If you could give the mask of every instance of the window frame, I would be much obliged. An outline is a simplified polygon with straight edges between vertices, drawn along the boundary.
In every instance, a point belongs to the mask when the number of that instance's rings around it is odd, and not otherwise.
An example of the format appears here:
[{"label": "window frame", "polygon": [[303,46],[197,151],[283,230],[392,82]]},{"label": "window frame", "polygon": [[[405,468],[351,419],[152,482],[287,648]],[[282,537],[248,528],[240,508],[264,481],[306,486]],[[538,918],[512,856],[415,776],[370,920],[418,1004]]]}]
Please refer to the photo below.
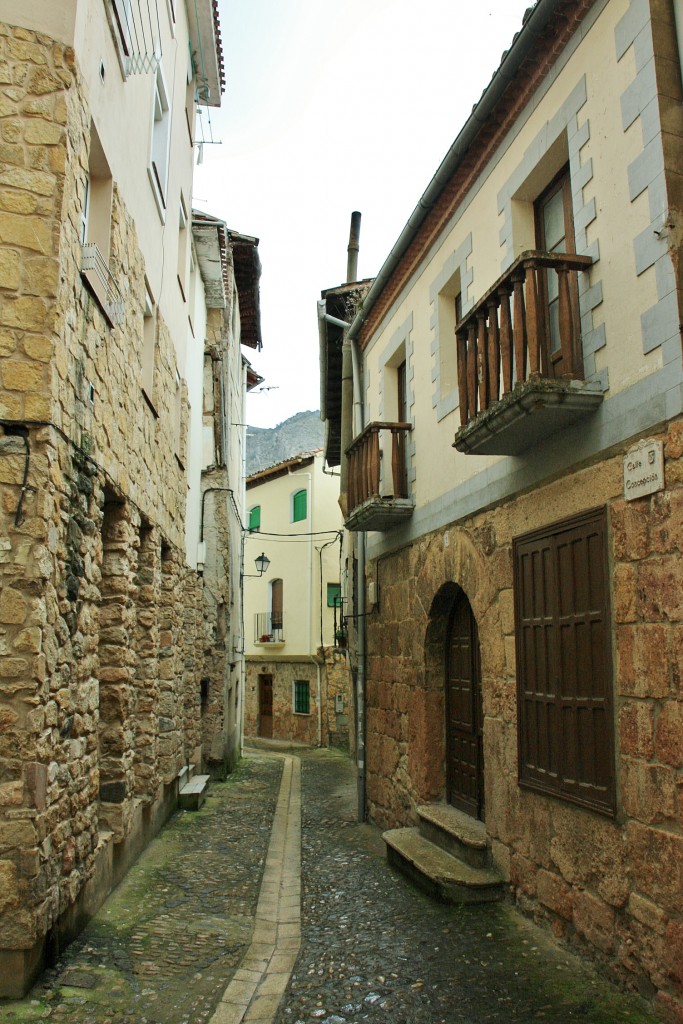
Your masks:
[{"label": "window frame", "polygon": [[[260,532],[261,522],[261,504],[255,504],[248,511],[248,524],[247,528],[250,533]],[[252,520],[254,517],[258,520],[256,524],[252,526]]]},{"label": "window frame", "polygon": [[[533,204],[535,243],[539,251],[547,251],[543,212],[549,203],[557,194],[561,194],[565,235],[564,235],[565,247],[561,250],[554,249],[549,251],[560,251],[572,254],[576,253],[574,218],[572,199],[570,165],[567,161],[537,196]],[[567,367],[563,363],[561,346],[552,350],[550,305],[560,301],[556,298],[549,300],[549,283],[551,274],[556,276],[554,271],[548,269],[539,276],[539,300],[545,312],[546,340],[541,354],[545,364],[544,372],[547,377],[561,377],[569,373],[574,379],[583,379],[583,358],[581,346],[581,332],[577,329],[577,342],[571,355],[571,366]],[[570,300],[574,322],[580,326],[580,311],[578,289],[578,274],[569,275]]]},{"label": "window frame", "polygon": [[171,101],[162,65],[160,62],[153,76],[152,117],[150,141],[150,152],[148,174],[161,220],[165,221],[167,204],[170,161],[171,122],[172,118]]},{"label": "window frame", "polygon": [[[519,787],[564,800],[614,818],[616,811],[615,731],[613,712],[613,686],[607,508],[603,506],[546,526],[513,539],[513,573],[517,678],[518,772]],[[534,589],[532,573],[543,567],[542,586]],[[579,692],[580,681],[590,679],[590,694]],[[580,638],[589,634],[591,645],[579,645]],[[566,657],[573,641],[576,657]],[[568,611],[569,591],[576,604]],[[586,765],[592,751],[593,765]],[[585,559],[579,572],[579,556]],[[562,673],[563,653],[566,672]],[[579,598],[586,607],[579,607]]]},{"label": "window frame", "polygon": [[[297,679],[293,681],[293,713],[296,715],[311,716],[310,681]],[[305,710],[301,710],[299,706],[299,700],[305,693]]]},{"label": "window frame", "polygon": [[[293,492],[291,499],[291,523],[308,521],[308,493],[306,488],[300,488]],[[304,515],[297,515],[297,499],[302,497],[303,495],[304,511]]]}]

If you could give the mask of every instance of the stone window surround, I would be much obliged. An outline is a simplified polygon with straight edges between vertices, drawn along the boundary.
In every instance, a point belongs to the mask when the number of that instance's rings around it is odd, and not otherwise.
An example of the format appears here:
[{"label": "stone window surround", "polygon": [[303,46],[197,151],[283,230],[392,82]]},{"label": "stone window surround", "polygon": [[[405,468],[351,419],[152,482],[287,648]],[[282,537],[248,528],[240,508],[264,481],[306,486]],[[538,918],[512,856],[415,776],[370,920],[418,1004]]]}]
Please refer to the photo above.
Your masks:
[{"label": "stone window surround", "polygon": [[590,140],[590,124],[588,118],[579,124],[579,113],[588,100],[585,74],[579,80],[551,120],[546,123],[527,148],[522,159],[498,193],[497,202],[499,214],[504,218],[500,234],[500,243],[504,253],[501,263],[501,274],[511,265],[516,255],[513,233],[513,200],[525,192],[525,185],[554,147],[566,145],[569,162],[576,248],[578,254],[591,256],[595,262],[589,273],[578,274],[581,327],[585,379],[600,383],[604,391],[608,389],[608,373],[606,368],[599,373],[596,369],[595,353],[606,345],[605,325],[593,326],[593,310],[602,303],[602,283],[597,277],[596,265],[600,257],[598,238],[588,245],[587,229],[597,218],[597,209],[595,197],[584,202],[584,189],[593,178],[593,167],[591,158],[581,161],[581,150]]},{"label": "stone window surround", "polygon": [[621,96],[622,128],[625,133],[639,118],[642,135],[643,149],[627,168],[630,200],[634,202],[643,192],[647,192],[651,223],[632,242],[636,271],[638,276],[654,266],[658,303],[641,314],[641,337],[645,355],[660,346],[665,367],[680,358],[679,319],[674,271],[669,251],[669,214],[664,167],[664,157],[660,135],[662,129],[660,117],[649,0],[630,0],[629,9],[615,28],[615,43],[617,62],[633,47],[637,75]]},{"label": "stone window surround", "polygon": [[[385,399],[387,388],[387,372],[396,368],[405,358],[406,366],[406,401],[411,425],[415,428],[414,407],[415,398],[413,385],[414,375],[414,342],[412,337],[413,317],[412,312],[393,334],[379,357],[379,382],[378,391],[380,420],[394,420],[394,412],[386,409]],[[406,441],[406,451],[408,460],[407,475],[408,484],[413,484],[416,478],[414,435],[412,431]],[[369,394],[369,379],[366,383],[366,390]]]},{"label": "stone window surround", "polygon": [[455,352],[456,336],[444,336],[444,326],[439,319],[439,295],[458,271],[460,272],[462,312],[467,312],[473,303],[469,296],[469,289],[473,280],[473,269],[467,267],[467,262],[472,253],[472,236],[470,232],[460,246],[451,253],[430,286],[430,302],[432,306],[430,325],[432,332],[431,352],[432,360],[432,381],[434,385],[432,404],[440,421],[459,406],[458,384],[444,394],[441,384],[442,346],[452,345]]}]

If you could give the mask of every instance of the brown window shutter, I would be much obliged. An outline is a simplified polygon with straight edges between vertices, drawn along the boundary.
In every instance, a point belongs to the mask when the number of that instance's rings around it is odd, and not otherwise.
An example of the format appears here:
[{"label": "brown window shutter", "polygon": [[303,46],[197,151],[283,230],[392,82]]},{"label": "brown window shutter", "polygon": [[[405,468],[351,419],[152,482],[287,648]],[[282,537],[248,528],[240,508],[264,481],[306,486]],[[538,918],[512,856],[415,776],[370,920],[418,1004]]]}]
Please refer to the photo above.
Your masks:
[{"label": "brown window shutter", "polygon": [[606,512],[600,508],[514,540],[515,597],[518,680],[519,784],[609,813],[614,813],[615,793],[611,683],[610,628]]}]

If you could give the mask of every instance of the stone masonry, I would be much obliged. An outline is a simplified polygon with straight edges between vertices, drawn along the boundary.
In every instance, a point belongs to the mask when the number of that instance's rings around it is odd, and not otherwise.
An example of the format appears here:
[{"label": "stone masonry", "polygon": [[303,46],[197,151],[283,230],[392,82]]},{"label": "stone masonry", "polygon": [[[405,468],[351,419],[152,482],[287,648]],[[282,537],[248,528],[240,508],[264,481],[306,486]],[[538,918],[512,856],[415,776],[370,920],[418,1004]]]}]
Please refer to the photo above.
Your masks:
[{"label": "stone masonry", "polygon": [[[486,822],[495,858],[522,909],[551,925],[555,934],[591,952],[616,977],[655,1000],[664,1020],[683,1021],[683,682],[683,421],[677,420],[658,437],[664,442],[666,490],[628,503],[623,498],[623,452],[426,538],[368,567],[369,577],[379,579],[381,615],[369,619],[368,641],[367,726],[368,801],[371,817],[384,828],[415,823],[417,804],[444,799],[444,649],[448,613],[458,586],[466,592],[478,624],[483,695]],[[607,506],[609,518],[614,671],[613,676],[618,813],[614,819],[518,787],[517,710],[512,542],[517,535],[598,505]]]},{"label": "stone masonry", "polygon": [[87,95],[71,50],[38,34],[0,24],[0,524],[0,996],[20,994],[42,966],[46,952],[73,935],[176,805],[178,770],[189,760],[202,761],[201,680],[205,672],[202,581],[184,565],[185,475],[177,452],[176,365],[173,343],[162,317],[157,323],[153,401],[146,400],[141,390],[145,269],[133,224],[114,182],[112,203],[110,269],[123,295],[124,322],[112,328],[81,276],[80,228],[91,134]]}]

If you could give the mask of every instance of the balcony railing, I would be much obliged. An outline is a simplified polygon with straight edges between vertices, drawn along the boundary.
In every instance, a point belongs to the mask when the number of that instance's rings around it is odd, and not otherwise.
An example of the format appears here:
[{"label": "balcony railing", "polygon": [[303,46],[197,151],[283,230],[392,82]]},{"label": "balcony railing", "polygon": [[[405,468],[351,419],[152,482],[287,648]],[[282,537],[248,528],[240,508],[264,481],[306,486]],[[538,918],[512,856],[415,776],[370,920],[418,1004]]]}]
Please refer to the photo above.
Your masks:
[{"label": "balcony railing", "polygon": [[278,613],[268,612],[266,613],[256,613],[254,617],[254,643],[258,644],[273,643],[281,644],[285,642],[284,635],[283,613]]},{"label": "balcony railing", "polygon": [[82,246],[81,274],[92,292],[111,326],[122,323],[125,318],[125,313],[123,299],[117,284],[110,271],[107,262],[96,244],[92,243],[87,243]]},{"label": "balcony railing", "polygon": [[373,422],[366,427],[347,449],[348,469],[348,516],[346,525],[349,530],[384,530],[412,513],[413,507],[408,490],[406,441],[407,432],[411,430],[411,424],[404,422]]},{"label": "balcony railing", "polygon": [[[455,447],[462,451],[489,454],[517,454],[537,441],[595,408],[603,398],[598,386],[575,379],[580,375],[571,372],[553,377],[551,369],[550,329],[545,286],[546,275],[551,271],[557,275],[559,356],[562,367],[575,367],[580,344],[580,326],[572,299],[572,279],[592,264],[591,257],[562,253],[527,251],[519,256],[508,270],[456,326],[459,399],[462,426],[455,439]],[[529,430],[529,413],[550,411],[549,416],[541,417]]]}]

